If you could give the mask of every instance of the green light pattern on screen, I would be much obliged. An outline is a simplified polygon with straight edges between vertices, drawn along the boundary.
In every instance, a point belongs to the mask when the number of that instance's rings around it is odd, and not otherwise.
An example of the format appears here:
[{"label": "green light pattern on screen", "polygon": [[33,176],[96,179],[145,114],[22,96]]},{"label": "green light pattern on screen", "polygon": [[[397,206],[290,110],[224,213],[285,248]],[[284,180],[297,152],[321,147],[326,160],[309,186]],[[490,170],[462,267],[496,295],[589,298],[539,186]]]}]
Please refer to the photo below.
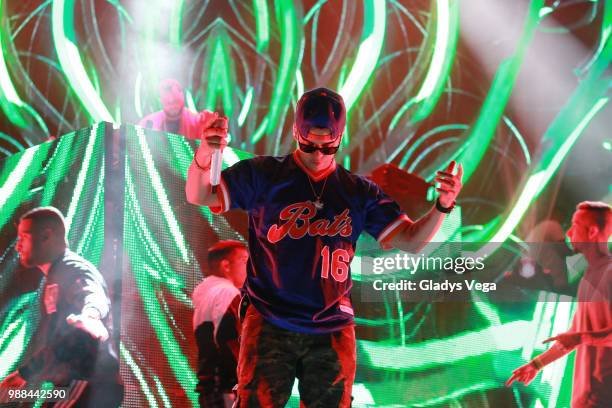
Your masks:
[{"label": "green light pattern on screen", "polygon": [[150,408],[157,408],[158,406],[153,393],[147,383],[144,375],[138,364],[134,360],[123,342],[120,342],[120,353],[121,357],[128,367],[129,367],[141,388],[142,393],[144,394],[146,398]]},{"label": "green light pattern on screen", "polygon": [[162,400],[163,404],[165,408],[171,408],[172,406],[167,394],[164,389],[163,385],[157,376],[153,376],[153,377],[155,383],[156,389]]},{"label": "green light pattern on screen", "polygon": [[[602,98],[593,106],[581,120],[576,128],[565,138],[566,132],[561,132],[561,129],[550,127],[551,131],[547,132],[550,137],[554,137],[554,142],[562,144],[556,149],[548,149],[541,162],[541,166],[533,173],[529,177],[516,203],[505,222],[491,239],[491,242],[503,242],[519,223],[529,206],[534,202],[557,171],[575,143],[591,120],[603,107],[608,102],[608,98]],[[551,133],[556,130],[560,133]]]},{"label": "green light pattern on screen", "polygon": [[477,292],[471,292],[470,295],[474,305],[481,316],[485,318],[491,326],[498,326],[502,324],[500,317],[499,312],[495,306],[491,303],[482,295]]},{"label": "green light pattern on screen", "polygon": [[425,78],[421,87],[414,99],[414,103],[420,103],[421,105],[415,113],[412,121],[417,122],[430,115],[437,103],[442,93],[450,74],[450,70],[454,61],[459,31],[459,2],[456,0],[436,0],[436,18],[432,20],[436,25],[435,41],[430,65]]},{"label": "green light pattern on screen", "polygon": [[490,89],[481,109],[481,113],[472,129],[468,138],[464,143],[466,148],[458,159],[464,166],[464,184],[467,184],[480,164],[493,137],[496,129],[506,107],[520,68],[529,45],[533,38],[540,20],[539,11],[544,4],[544,0],[531,0],[529,11],[523,32],[517,45],[517,49],[515,54],[502,62],[495,75]]},{"label": "green light pattern on screen", "polygon": [[531,155],[527,146],[525,140],[523,136],[518,129],[514,124],[508,117],[504,116],[503,119],[504,123],[509,127],[516,139],[519,143],[525,159],[526,164],[529,165],[531,164]]},{"label": "green light pattern on screen", "polygon": [[298,23],[296,12],[293,2],[289,0],[278,0],[275,4],[276,19],[279,25],[281,44],[280,61],[278,67],[279,71],[272,89],[272,95],[267,114],[261,123],[259,127],[253,134],[250,142],[254,144],[260,141],[264,134],[270,134],[275,131],[280,117],[286,107],[286,101],[290,95],[293,84],[293,76],[297,69],[300,46],[302,39],[302,34],[301,27]]},{"label": "green light pattern on screen", "polygon": [[7,161],[3,172],[0,176],[1,187],[0,188],[0,207],[2,210],[0,213],[0,228],[4,226],[13,215],[19,204],[28,192],[31,184],[41,169],[41,164],[46,158],[49,152],[50,144],[43,144],[27,150],[21,154],[11,156]]},{"label": "green light pattern on screen", "polygon": [[68,80],[68,82],[79,98],[87,112],[94,122],[105,121],[110,122],[114,122],[112,116],[88,77],[79,53],[74,28],[74,4],[75,0],[52,0],[52,18],[53,22],[52,26],[53,40],[62,69]]},{"label": "green light pattern on screen", "polygon": [[78,207],[79,202],[85,186],[85,181],[87,180],[91,181],[91,174],[88,172],[92,169],[91,162],[93,153],[95,148],[99,149],[103,139],[97,134],[98,124],[96,124],[91,128],[81,168],[79,171],[77,179],[68,211],[65,216],[66,225],[66,229],[69,230]]},{"label": "green light pattern on screen", "polygon": [[[27,125],[19,110],[24,104],[17,92],[11,80],[5,59],[4,52],[7,48],[4,42],[4,32],[0,32],[0,107],[12,123],[22,128],[26,127]],[[0,13],[4,15],[5,6],[4,1],[0,1]]]},{"label": "green light pattern on screen", "polygon": [[[384,74],[385,48],[394,13],[405,13],[423,34],[421,67],[409,76],[416,88],[402,87],[403,99],[396,109],[384,111],[393,119],[385,131],[405,132],[406,136],[390,149],[393,153],[381,159],[391,162],[396,158],[400,165],[430,181],[436,169],[455,158],[466,166],[465,182],[476,183],[475,175],[500,126],[505,125],[518,143],[528,170],[508,203],[489,222],[482,225],[456,225],[443,236],[470,242],[522,242],[514,233],[523,217],[549,184],[593,119],[608,106],[609,78],[603,74],[609,65],[611,49],[612,3],[605,2],[599,43],[591,58],[578,70],[579,86],[544,134],[543,151],[533,155],[507,109],[515,79],[542,19],[554,11],[539,0],[532,1],[515,54],[501,63],[473,125],[449,122],[415,136],[419,123],[441,109],[439,101],[443,92],[453,92],[450,81],[458,44],[458,0],[432,0],[429,19],[417,19],[401,2],[366,0],[360,3],[364,16],[360,42],[356,42],[352,53],[336,58],[338,69],[333,77],[347,101],[349,123],[362,123],[372,85]],[[201,38],[205,48],[196,51],[221,62],[203,76],[203,86],[189,88],[187,103],[192,109],[222,104],[225,112],[236,113],[237,129],[232,128],[232,137],[255,144],[263,140],[279,154],[288,144],[281,141],[283,119],[292,102],[306,88],[313,87],[311,72],[302,60],[306,38],[304,26],[316,23],[331,2],[320,0],[304,13],[295,2],[278,0],[270,11],[266,0],[247,2],[253,18],[253,48],[271,73],[263,87],[254,74],[242,84],[236,84],[241,40],[225,20],[214,20]],[[99,259],[103,243],[95,239],[103,230],[104,171],[91,138],[61,138],[52,151],[50,143],[8,158],[0,176],[0,227],[9,221],[20,203],[28,198],[31,186],[40,171],[40,163],[47,162],[42,195],[43,204],[54,204],[60,181],[74,170],[80,179],[74,187],[75,198],[67,208],[71,220],[85,220],[85,233],[79,236],[77,248]],[[139,161],[144,159],[147,178],[130,181],[154,193],[164,227],[159,235],[171,237],[169,246],[146,222],[139,203],[132,203],[132,221],[138,220],[130,234],[147,243],[135,250],[144,261],[135,274],[141,281],[143,298],[153,303],[164,289],[187,304],[182,277],[170,266],[169,253],[179,253],[182,260],[199,268],[169,202],[165,176],[157,167],[154,146],[139,144]],[[93,120],[112,120],[109,111],[125,116],[126,106],[104,100],[105,80],[103,68],[94,64],[76,41],[73,0],[55,0],[50,3],[53,40],[58,56],[57,69],[79,98],[74,105]],[[154,86],[162,70],[153,63],[156,46],[165,34],[170,45],[185,52],[189,38],[185,20],[189,2],[173,1],[167,26],[155,27],[156,18],[147,18],[140,63],[130,103],[141,117],[150,106],[147,87]],[[514,323],[525,333],[535,333],[526,344],[507,350],[527,360],[542,349],[539,340],[568,326],[571,313],[557,297],[545,296],[537,305],[532,319],[504,323],[496,305],[481,298],[473,304],[489,326],[480,334],[503,333]],[[3,27],[0,37],[0,107],[12,124],[30,129],[32,117],[41,129],[47,129],[42,119],[31,106],[29,80],[17,57],[11,32]],[[422,323],[396,299],[384,307],[397,310],[397,318],[357,318],[361,326],[399,328],[398,344],[380,350],[391,354],[414,351],[407,331],[413,324],[415,333]],[[566,401],[570,386],[560,380],[568,375],[566,360],[548,368],[532,387],[544,396],[539,406],[553,406],[559,401]],[[171,330],[173,316],[168,312],[163,294],[158,304],[146,306],[158,340],[172,343],[163,351],[177,377],[187,363],[173,361],[172,349],[179,348],[180,339],[165,337]],[[168,142],[172,158],[167,165],[183,178],[194,152],[188,141],[170,135]],[[224,218],[203,207],[198,209],[219,237],[243,239]],[[171,398],[154,375],[152,384],[140,383],[151,404],[167,406]],[[6,330],[28,342],[31,334],[27,321],[12,316]],[[459,386],[447,395],[457,398],[480,389],[496,388],[495,384],[474,380],[473,384]],[[72,149],[81,151],[87,147],[89,154],[78,169],[66,165]],[[421,352],[445,342],[467,347],[466,333],[437,343],[423,342]],[[122,27],[135,21],[117,1],[111,1]],[[343,150],[362,142],[354,128],[346,130]],[[363,385],[379,404],[386,391],[375,384]],[[228,150],[224,156],[224,167],[246,156],[243,152]],[[4,136],[13,149],[22,150],[31,140]],[[378,367],[378,349],[373,348],[365,367]],[[357,169],[363,162],[347,154],[342,162]],[[422,359],[425,366],[438,364],[427,352]],[[89,179],[98,185],[86,194],[83,190]],[[465,359],[475,356],[487,364],[491,357],[467,353]],[[148,17],[165,8],[157,1]],[[424,404],[439,404],[447,400],[425,399]],[[0,336],[0,357],[8,355]],[[382,111],[373,115],[372,122],[380,122]],[[271,108],[263,114],[257,112],[262,105]],[[376,126],[366,125],[369,132],[379,131]],[[356,266],[354,281],[362,279]],[[194,388],[188,379],[181,386]],[[456,142],[463,131],[467,139]],[[277,54],[271,63],[270,48]],[[271,100],[262,99],[262,88]],[[133,373],[138,363],[131,359]],[[35,13],[44,12],[44,3]],[[24,348],[10,344],[22,353]],[[123,359],[130,354],[123,348]],[[55,108],[44,105],[45,112]],[[3,12],[7,2],[1,2]]]},{"label": "green light pattern on screen", "polygon": [[[436,127],[430,130],[425,133],[413,144],[408,148],[398,166],[402,168],[406,167],[413,154],[420,148],[422,144],[427,142],[431,137],[439,134],[443,132],[458,130],[465,130],[469,128],[468,125],[460,124],[450,124]],[[397,153],[406,147],[406,145],[410,139],[406,139],[405,144],[401,144],[396,151],[389,157],[395,157]],[[427,177],[426,180],[431,181],[431,177]]]},{"label": "green light pattern on screen", "polygon": [[66,175],[70,168],[65,165],[69,160],[74,148],[78,152],[80,144],[84,142],[84,138],[65,137],[70,135],[66,135],[59,139],[56,147],[51,157],[43,170],[48,176],[48,182],[45,184],[41,201],[42,206],[50,205],[55,195],[59,183]]},{"label": "green light pattern on screen", "polygon": [[234,70],[233,62],[230,57],[228,48],[230,40],[224,27],[220,24],[215,28],[216,36],[210,38],[212,51],[210,54],[210,59],[206,64],[210,69],[209,77],[207,82],[214,85],[207,94],[206,99],[206,109],[213,111],[218,110],[219,106],[216,101],[220,96],[222,103],[223,114],[228,117],[233,117],[234,106],[233,103],[234,83],[236,82],[232,77]]},{"label": "green light pattern on screen", "polygon": [[0,359],[0,377],[4,377],[14,370],[25,351],[24,345],[28,342],[30,337],[35,329],[32,325],[33,321],[33,309],[32,305],[38,305],[38,293],[34,292],[30,292],[23,295],[13,301],[14,305],[8,310],[0,327]]},{"label": "green light pattern on screen", "polygon": [[90,259],[97,264],[102,253],[103,243],[97,238],[103,235],[103,225],[99,221],[104,219],[104,184],[105,170],[104,163],[102,162],[97,183],[96,191],[94,196],[93,203],[91,210],[92,215],[88,218],[82,235],[82,239],[78,242],[76,250],[77,253],[87,253],[98,254],[98,255]]},{"label": "green light pattern on screen", "polygon": [[126,248],[135,282],[140,294],[146,314],[159,340],[159,344],[168,358],[168,363],[177,380],[194,406],[197,404],[197,397],[194,391],[197,380],[195,374],[191,369],[179,344],[168,324],[166,316],[158,301],[157,293],[163,287],[169,289],[177,299],[181,299],[185,302],[189,302],[182,292],[184,285],[178,274],[172,271],[156,241],[148,229],[141,213],[130,170],[129,163],[126,162],[126,209],[125,216],[127,221],[124,229]]},{"label": "green light pattern on screen", "polygon": [[246,93],[244,100],[243,105],[237,119],[238,125],[239,126],[241,127],[244,123],[251,107],[253,95],[253,91],[254,91],[253,87],[249,87]]},{"label": "green light pattern on screen", "polygon": [[175,48],[180,48],[181,44],[183,13],[185,5],[185,0],[173,0],[171,3],[170,21],[169,30],[169,41]]},{"label": "green light pattern on screen", "polygon": [[[138,202],[131,174],[128,167],[126,170],[126,195],[128,198],[126,208],[129,209],[129,217],[132,221],[133,226],[130,232],[137,226],[137,233],[139,237],[139,241],[127,241],[130,242],[142,242],[142,248],[146,253],[148,262],[143,263],[138,266],[142,269],[148,269],[146,276],[153,274],[148,278],[154,278],[157,283],[164,283],[166,288],[170,291],[175,298],[185,303],[191,303],[182,291],[185,285],[180,275],[175,273],[169,263],[155,237],[146,224]],[[130,161],[126,161],[127,166]]]},{"label": "green light pattern on screen", "polygon": [[164,216],[164,220],[167,222],[167,226],[174,239],[174,242],[179,250],[184,262],[190,263],[187,247],[187,243],[174,214],[173,209],[170,205],[160,176],[155,167],[154,161],[150,151],[142,129],[137,127],[138,142],[149,180],[154,188],[155,194]]},{"label": "green light pattern on screen", "polygon": [[344,99],[347,112],[354,106],[364,89],[372,75],[376,66],[372,61],[376,61],[380,57],[383,45],[385,35],[386,17],[386,0],[364,0],[364,20],[362,37],[354,64],[349,73],[345,81],[340,88],[339,92]]},{"label": "green light pattern on screen", "polygon": [[270,32],[269,31],[269,13],[266,0],[253,0],[254,10],[256,18],[256,48],[259,53],[263,52],[267,50],[269,43]]},{"label": "green light pattern on screen", "polygon": [[358,341],[359,346],[367,357],[373,362],[375,361],[376,367],[394,371],[419,371],[449,364],[457,363],[467,358],[499,352],[518,350],[522,346],[524,339],[524,333],[529,329],[530,321],[517,321],[496,326],[491,326],[481,330],[473,331],[442,340],[432,340],[421,343],[404,346],[390,346],[374,342],[362,340]]}]

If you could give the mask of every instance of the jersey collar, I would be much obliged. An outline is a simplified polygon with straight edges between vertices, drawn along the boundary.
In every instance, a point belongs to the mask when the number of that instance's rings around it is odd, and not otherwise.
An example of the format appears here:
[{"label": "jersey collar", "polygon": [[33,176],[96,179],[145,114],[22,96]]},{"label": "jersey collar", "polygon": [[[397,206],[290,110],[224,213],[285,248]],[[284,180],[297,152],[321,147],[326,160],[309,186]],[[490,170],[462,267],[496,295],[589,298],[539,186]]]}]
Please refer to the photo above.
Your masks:
[{"label": "jersey collar", "polygon": [[321,180],[328,176],[335,171],[336,167],[336,163],[335,158],[331,165],[327,168],[319,172],[314,172],[308,169],[304,163],[301,160],[298,153],[297,148],[293,153],[293,158],[295,162],[307,175],[311,179],[316,182]]}]

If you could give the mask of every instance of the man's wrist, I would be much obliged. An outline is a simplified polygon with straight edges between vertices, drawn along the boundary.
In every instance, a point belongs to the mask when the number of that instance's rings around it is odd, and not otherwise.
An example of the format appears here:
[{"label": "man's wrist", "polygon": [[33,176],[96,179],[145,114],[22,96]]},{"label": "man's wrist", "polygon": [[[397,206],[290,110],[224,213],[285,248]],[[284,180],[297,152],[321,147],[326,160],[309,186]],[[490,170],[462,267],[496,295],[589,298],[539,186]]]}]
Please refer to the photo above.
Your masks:
[{"label": "man's wrist", "polygon": [[193,161],[196,167],[203,171],[209,171],[211,166],[211,158],[212,157],[208,156],[204,159],[200,158],[198,158],[198,155],[195,155]]},{"label": "man's wrist", "polygon": [[544,366],[543,362],[537,357],[533,358],[530,363],[538,370],[541,370]]},{"label": "man's wrist", "polygon": [[454,208],[456,203],[454,200],[449,206],[443,206],[438,197],[435,202],[435,206],[437,210],[438,211],[442,213],[447,214],[451,212]]}]

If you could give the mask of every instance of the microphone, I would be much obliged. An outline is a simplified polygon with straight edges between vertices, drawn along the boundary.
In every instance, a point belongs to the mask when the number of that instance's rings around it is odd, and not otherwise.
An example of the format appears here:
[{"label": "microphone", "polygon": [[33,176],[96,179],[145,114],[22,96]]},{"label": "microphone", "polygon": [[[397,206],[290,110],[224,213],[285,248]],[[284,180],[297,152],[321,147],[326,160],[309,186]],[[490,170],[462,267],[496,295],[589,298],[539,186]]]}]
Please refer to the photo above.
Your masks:
[{"label": "microphone", "polygon": [[[222,166],[222,150],[219,148],[215,148],[211,159],[210,182],[212,188],[212,192],[216,194],[217,187],[220,183],[220,177]],[[225,118],[219,118],[214,122],[213,127],[222,127],[225,123]]]},{"label": "microphone", "polygon": [[222,152],[220,148],[215,148],[211,159],[210,182],[212,188],[212,192],[215,193],[220,182],[220,176],[222,164]]}]

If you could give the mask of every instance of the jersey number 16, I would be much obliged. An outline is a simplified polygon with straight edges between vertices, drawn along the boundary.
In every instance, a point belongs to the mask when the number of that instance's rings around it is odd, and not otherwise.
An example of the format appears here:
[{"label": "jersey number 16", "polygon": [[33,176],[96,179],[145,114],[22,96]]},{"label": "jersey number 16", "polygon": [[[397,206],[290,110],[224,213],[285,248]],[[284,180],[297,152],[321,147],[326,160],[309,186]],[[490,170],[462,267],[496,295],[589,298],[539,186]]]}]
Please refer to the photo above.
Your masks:
[{"label": "jersey number 16", "polygon": [[344,249],[335,249],[331,254],[331,263],[330,260],[330,251],[329,246],[324,246],[321,252],[322,263],[321,277],[327,279],[331,273],[332,278],[339,282],[343,282],[348,278],[349,268],[348,263],[350,259],[348,252]]}]

